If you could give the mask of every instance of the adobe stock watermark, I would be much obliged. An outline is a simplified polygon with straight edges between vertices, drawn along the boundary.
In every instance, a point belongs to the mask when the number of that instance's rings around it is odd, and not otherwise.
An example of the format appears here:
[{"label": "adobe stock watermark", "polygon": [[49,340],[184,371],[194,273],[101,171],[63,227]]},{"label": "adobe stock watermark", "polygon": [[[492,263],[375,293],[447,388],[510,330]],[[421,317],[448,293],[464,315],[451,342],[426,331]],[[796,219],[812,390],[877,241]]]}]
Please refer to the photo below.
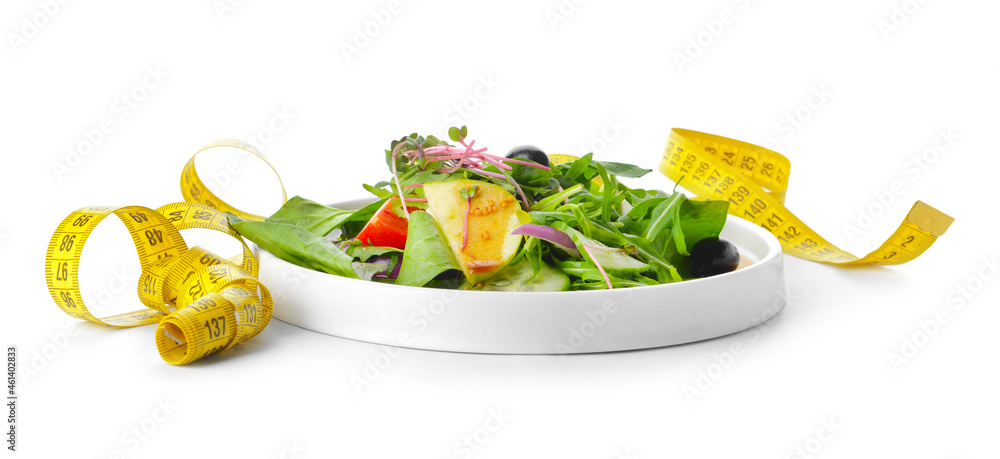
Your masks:
[{"label": "adobe stock watermark", "polygon": [[20,18],[16,31],[8,32],[8,40],[15,54],[19,54],[23,47],[29,44],[31,40],[50,24],[62,10],[62,7],[69,3],[69,0],[41,0],[37,2],[38,8],[37,10]]},{"label": "adobe stock watermark", "polygon": [[362,25],[354,27],[352,37],[341,42],[339,47],[345,60],[349,63],[371,45],[374,40],[389,26],[397,15],[403,12],[403,6],[401,0],[390,0],[383,6],[370,11],[370,19],[367,19]]},{"label": "adobe stock watermark", "polygon": [[820,420],[820,424],[815,433],[804,441],[791,448],[784,456],[787,459],[810,459],[821,453],[830,442],[843,430],[844,426],[837,421],[834,416],[828,416]]},{"label": "adobe stock watermark", "polygon": [[[40,375],[67,347],[70,343],[71,339],[79,334],[79,322],[74,320],[65,325],[62,329],[53,333],[48,333],[48,342],[37,349],[33,349],[29,355],[24,356],[29,359],[26,365],[22,365],[21,375],[26,382]],[[112,268],[105,284],[95,293],[84,298],[84,303],[87,309],[96,316],[103,316],[107,311],[108,307],[122,294],[134,294],[139,275],[135,269],[125,268]]]},{"label": "adobe stock watermark", "polygon": [[898,347],[886,353],[886,358],[892,371],[898,374],[903,366],[913,361],[942,331],[954,318],[954,314],[965,309],[966,305],[975,298],[984,287],[1000,273],[1000,263],[997,259],[997,254],[982,256],[980,264],[975,273],[963,282],[957,284],[946,292],[945,300],[949,305],[938,307],[929,317],[919,320],[911,330],[900,337]]},{"label": "adobe stock watermark", "polygon": [[[797,132],[820,110],[827,105],[830,100],[835,94],[827,88],[826,84],[810,85],[808,93],[804,100],[791,110],[787,112],[777,119],[774,124],[775,131],[786,141],[792,139]],[[765,147],[774,150],[780,149],[779,141],[772,137],[768,137],[761,144]]]},{"label": "adobe stock watermark", "polygon": [[604,124],[600,129],[600,133],[593,137],[582,146],[569,153],[579,158],[591,152],[599,156],[607,150],[609,145],[618,140],[629,126],[622,121],[619,116],[605,117]]},{"label": "adobe stock watermark", "polygon": [[686,67],[694,63],[699,58],[726,32],[727,28],[733,25],[738,17],[751,6],[750,0],[730,0],[737,8],[724,8],[717,13],[711,19],[702,21],[702,29],[688,36],[683,47],[679,50],[676,50],[670,55],[679,73],[683,73]]},{"label": "adobe stock watermark", "polygon": [[442,290],[441,295],[436,299],[425,305],[419,306],[415,312],[409,317],[408,330],[399,332],[394,338],[396,346],[381,346],[381,350],[373,357],[366,361],[360,374],[352,374],[349,378],[355,391],[359,395],[391,367],[393,363],[402,353],[402,348],[409,347],[414,337],[426,331],[437,320],[447,312],[449,306],[457,300],[458,296],[455,291]]},{"label": "adobe stock watermark", "polygon": [[792,290],[780,290],[775,293],[776,297],[773,303],[759,315],[751,317],[746,324],[746,329],[738,333],[727,349],[721,352],[713,353],[711,362],[697,371],[693,382],[681,385],[681,390],[688,403],[692,405],[718,382],[728,370],[733,367],[739,357],[745,354],[747,346],[757,341],[770,326],[767,321],[779,313],[782,308],[792,305],[799,297]]},{"label": "adobe stock watermark", "polygon": [[271,290],[272,298],[275,305],[283,302],[287,294],[298,289],[302,285],[302,281],[306,278],[306,275],[301,268],[296,266],[287,268],[281,275],[281,284],[279,288],[272,288]]},{"label": "adobe stock watermark", "polygon": [[282,447],[277,456],[280,459],[295,459],[301,457],[307,450],[305,447],[299,444],[297,439],[293,438],[290,440],[284,440],[282,443]]},{"label": "adobe stock watermark", "polygon": [[266,124],[252,133],[247,138],[247,142],[262,152],[273,142],[277,134],[286,130],[298,116],[291,112],[284,105],[281,109],[273,108],[271,111],[271,116]]},{"label": "adobe stock watermark", "polygon": [[159,398],[155,400],[155,406],[149,416],[144,417],[134,424],[130,425],[120,437],[120,442],[124,450],[114,450],[108,455],[109,459],[120,459],[138,451],[141,445],[149,439],[160,427],[165,422],[173,415],[178,406],[168,397],[166,398]]},{"label": "adobe stock watermark", "polygon": [[445,128],[440,127],[428,130],[430,134],[440,139],[448,139],[446,127],[467,125],[474,114],[495,94],[502,84],[496,80],[492,74],[486,74],[478,76],[476,83],[471,91],[458,99],[442,112],[442,118]]},{"label": "adobe stock watermark", "polygon": [[585,318],[576,325],[570,326],[566,341],[556,342],[554,346],[556,354],[560,354],[564,361],[566,354],[573,354],[584,347],[588,340],[597,334],[613,317],[619,310],[619,303],[625,302],[631,299],[633,292],[627,288],[623,295],[615,300],[605,300],[601,306],[584,312]]},{"label": "adobe stock watermark", "polygon": [[240,6],[244,3],[244,0],[214,0],[212,3],[212,7],[220,21],[225,21],[228,15],[236,11],[236,8]]},{"label": "adobe stock watermark", "polygon": [[[296,119],[296,115],[290,112],[287,107],[271,109],[271,117],[267,123],[246,137],[246,142],[263,154],[276,138],[278,133],[285,131],[292,123]],[[206,184],[212,192],[218,195],[232,184],[245,170],[246,165],[260,159],[250,154],[245,154],[240,160],[230,159],[221,170],[214,170],[204,175]]]},{"label": "adobe stock watermark", "polygon": [[443,114],[443,119],[448,126],[458,126],[465,125],[471,117],[481,106],[484,102],[488,100],[494,95],[501,84],[495,80],[492,74],[480,75],[474,88],[470,93],[451,105]]},{"label": "adobe stock watermark", "polygon": [[93,126],[82,129],[79,140],[67,147],[65,157],[61,160],[55,160],[51,162],[51,168],[57,180],[61,183],[68,174],[77,168],[105,141],[106,137],[116,129],[120,123],[131,117],[140,104],[149,98],[150,94],[162,85],[164,79],[167,75],[158,64],[154,66],[145,66],[145,72],[139,82],[120,94],[111,101],[109,108],[112,114],[105,116]]},{"label": "adobe stock watermark", "polygon": [[939,161],[943,154],[949,152],[960,137],[951,125],[936,130],[936,138],[919,153],[911,155],[902,163],[899,174],[903,178],[895,178],[886,185],[872,192],[873,199],[866,205],[857,207],[857,217],[853,223],[843,223],[843,229],[849,242],[854,242],[855,238],[861,235],[870,228],[895,205],[907,190],[907,182],[911,185],[917,183],[932,166]]},{"label": "adobe stock watermark", "polygon": [[488,414],[481,426],[474,429],[453,444],[452,450],[459,458],[469,459],[473,457],[475,453],[481,450],[505,424],[510,419],[510,415],[505,413],[502,406],[497,408],[488,410]]},{"label": "adobe stock watermark", "polygon": [[94,294],[84,299],[86,308],[92,313],[99,316],[105,313],[110,305],[123,293],[130,294],[134,294],[140,273],[133,268],[114,268],[110,270],[110,275],[105,285]]},{"label": "adobe stock watermark", "polygon": [[38,376],[49,366],[51,362],[58,358],[62,351],[65,350],[70,343],[72,338],[77,336],[79,333],[78,321],[73,320],[69,322],[61,329],[55,332],[51,332],[47,334],[48,342],[39,348],[32,349],[30,353],[23,353],[23,359],[19,373],[19,378],[26,383]]},{"label": "adobe stock watermark", "polygon": [[556,31],[560,23],[564,23],[573,15],[578,11],[578,7],[584,5],[588,0],[560,0],[553,6],[545,10],[545,17],[552,31]]},{"label": "adobe stock watermark", "polygon": [[922,5],[926,4],[928,0],[905,0],[900,3],[893,3],[887,18],[879,18],[876,22],[879,31],[885,41],[890,40],[891,35],[899,31],[914,15],[918,13]]}]

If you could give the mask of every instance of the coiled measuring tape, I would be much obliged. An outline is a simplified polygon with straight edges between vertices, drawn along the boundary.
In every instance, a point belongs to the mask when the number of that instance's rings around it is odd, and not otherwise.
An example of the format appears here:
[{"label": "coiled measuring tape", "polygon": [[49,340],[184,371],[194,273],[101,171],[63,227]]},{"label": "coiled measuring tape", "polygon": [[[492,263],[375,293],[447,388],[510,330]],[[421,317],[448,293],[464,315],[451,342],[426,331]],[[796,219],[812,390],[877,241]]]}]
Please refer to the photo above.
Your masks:
[{"label": "coiled measuring tape", "polygon": [[[214,147],[235,147],[256,156],[277,171],[253,146],[234,139],[219,139],[198,150],[182,169],[181,190],[186,202],[165,205],[155,210],[140,206],[89,206],[74,211],[59,224],[47,247],[45,265],[46,284],[55,303],[70,316],[118,328],[158,324],[154,338],[161,357],[170,364],[184,364],[221,351],[259,334],[268,324],[274,308],[270,292],[257,280],[258,262],[242,237],[229,224],[223,213],[231,212],[247,220],[264,220],[228,205],[205,186],[195,170],[195,156]],[[830,244],[783,206],[791,164],[787,158],[771,150],[723,137],[688,130],[672,129],[658,170],[676,182],[684,177],[683,186],[702,198],[730,200],[730,213],[754,222],[775,235],[786,252],[806,260],[843,265],[900,264],[914,259],[929,248],[954,219],[918,200],[897,230],[877,249],[861,259]],[[86,239],[104,218],[113,214],[124,223],[134,243],[142,270],[136,291],[145,309],[99,318],[93,315],[83,302],[78,279],[80,260]],[[190,228],[212,229],[230,235],[242,243],[244,253],[227,260],[199,247],[188,248],[179,231]],[[567,155],[549,155],[553,165],[578,158]],[[279,175],[283,203],[288,199]]]},{"label": "coiled measuring tape", "polygon": [[790,161],[779,153],[748,143],[710,134],[680,129],[672,129],[659,166],[660,171],[676,183],[683,177],[682,186],[701,198],[730,201],[729,213],[753,222],[776,236],[785,252],[797,257],[813,261],[844,266],[867,265],[898,265],[914,259],[927,250],[948,228],[955,219],[918,200],[894,233],[877,248],[863,257],[858,257],[831,244],[783,206],[790,170]]},{"label": "coiled measuring tape", "polygon": [[[182,170],[181,187],[185,202],[169,204],[156,209],[139,206],[106,207],[98,206],[83,207],[73,212],[59,224],[47,247],[45,266],[46,283],[53,300],[66,313],[77,318],[118,328],[157,324],[155,341],[161,357],[170,364],[180,365],[225,350],[237,343],[254,337],[264,329],[272,316],[273,302],[270,293],[257,279],[258,262],[244,240],[229,224],[224,214],[229,211],[247,220],[264,220],[258,216],[233,208],[209,191],[199,177],[195,168],[195,157],[203,151],[217,147],[231,147],[243,150],[261,159],[274,170],[273,166],[252,146],[235,139],[221,139],[209,143],[195,153]],[[116,215],[125,225],[137,251],[142,270],[137,289],[139,300],[148,308],[100,318],[92,314],[84,304],[79,287],[78,275],[83,247],[89,235],[102,220],[109,215]],[[179,231],[190,228],[212,229],[230,235],[242,244],[242,254],[227,260],[201,247],[188,247]],[[288,199],[282,183],[282,202]]]}]

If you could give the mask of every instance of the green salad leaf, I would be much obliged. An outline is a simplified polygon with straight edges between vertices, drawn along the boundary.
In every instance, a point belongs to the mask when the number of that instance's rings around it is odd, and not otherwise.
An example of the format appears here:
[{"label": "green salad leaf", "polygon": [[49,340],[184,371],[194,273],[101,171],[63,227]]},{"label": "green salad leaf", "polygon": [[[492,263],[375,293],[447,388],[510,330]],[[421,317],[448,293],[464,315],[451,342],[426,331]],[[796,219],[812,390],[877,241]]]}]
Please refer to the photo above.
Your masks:
[{"label": "green salad leaf", "polygon": [[291,224],[321,236],[325,236],[353,215],[355,211],[342,210],[329,207],[301,197],[295,196],[289,200],[276,212],[265,220],[269,222]]},{"label": "green salad leaf", "polygon": [[621,177],[637,178],[642,177],[652,171],[652,169],[648,169],[629,164],[623,163],[604,161],[597,162],[609,173]]},{"label": "green salad leaf", "polygon": [[[700,240],[718,236],[726,222],[730,201],[692,200],[680,192],[630,188],[621,183],[620,178],[638,178],[653,170],[619,162],[595,160],[593,153],[547,168],[538,156],[502,158],[468,140],[468,127],[449,128],[446,140],[414,133],[392,141],[384,156],[392,176],[363,187],[377,199],[358,210],[335,209],[296,195],[263,222],[246,221],[230,214],[230,223],[241,234],[282,259],[301,266],[357,279],[436,288],[479,288],[468,283],[440,227],[429,212],[412,210],[429,208],[422,186],[434,182],[469,179],[496,184],[514,196],[520,205],[518,220],[548,227],[525,227],[523,241],[506,266],[516,266],[519,281],[536,282],[543,272],[559,271],[570,277],[570,290],[618,288],[677,282],[688,277],[690,250]],[[386,202],[391,202],[397,218],[407,217],[404,249],[365,245],[354,238],[372,221],[371,231],[396,237],[381,241],[390,245],[401,244],[403,225],[386,214],[373,219]],[[461,198],[470,203],[476,192],[475,187],[466,188]],[[560,249],[574,244],[578,251]]]},{"label": "green salad leaf", "polygon": [[447,270],[460,270],[460,267],[433,217],[427,212],[419,211],[410,213],[407,231],[407,239],[402,264],[397,281],[397,285],[422,286]]},{"label": "green salad leaf", "polygon": [[402,250],[392,247],[361,245],[359,241],[355,241],[344,243],[341,246],[347,254],[358,260],[367,260],[373,257],[388,254],[398,254],[403,252]]},{"label": "green salad leaf", "polygon": [[297,265],[355,279],[359,278],[352,265],[353,259],[328,239],[293,224],[265,221],[261,222],[246,220],[227,212],[230,225],[249,240],[282,259]]}]

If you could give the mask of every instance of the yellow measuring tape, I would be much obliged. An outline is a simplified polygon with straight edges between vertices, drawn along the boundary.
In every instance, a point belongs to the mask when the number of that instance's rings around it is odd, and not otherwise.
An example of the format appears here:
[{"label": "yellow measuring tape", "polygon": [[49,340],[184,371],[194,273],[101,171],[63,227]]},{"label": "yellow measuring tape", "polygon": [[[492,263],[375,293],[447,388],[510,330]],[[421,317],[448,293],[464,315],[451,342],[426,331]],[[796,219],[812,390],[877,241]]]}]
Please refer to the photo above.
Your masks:
[{"label": "yellow measuring tape", "polygon": [[[195,156],[214,147],[235,147],[256,156],[277,171],[253,146],[230,138],[211,142],[195,153],[183,168],[180,187],[186,202],[165,205],[155,210],[140,206],[105,207],[93,206],[75,210],[60,223],[47,246],[45,266],[46,283],[53,300],[63,311],[74,317],[114,327],[129,327],[158,324],[154,338],[161,357],[170,364],[184,364],[221,351],[261,333],[273,314],[271,293],[257,280],[258,262],[242,237],[229,225],[223,213],[230,212],[250,221],[264,218],[235,209],[213,194],[202,182],[195,168]],[[702,198],[730,200],[729,212],[756,223],[776,236],[787,253],[809,260],[843,265],[900,264],[920,256],[948,227],[954,219],[918,201],[893,235],[874,251],[861,259],[827,242],[783,206],[790,168],[788,159],[771,150],[720,136],[673,128],[658,169],[675,182],[684,177],[683,186]],[[81,254],[88,236],[105,217],[113,214],[124,223],[134,243],[142,270],[137,290],[145,309],[99,318],[93,315],[83,302],[78,280]],[[241,242],[244,253],[227,260],[199,247],[188,248],[179,231],[191,228],[213,229],[229,235]],[[578,158],[567,155],[549,155],[553,165]],[[288,200],[282,183],[282,202]]]},{"label": "yellow measuring tape", "polygon": [[680,129],[672,129],[659,166],[660,171],[675,182],[684,179],[679,184],[699,197],[707,199],[728,200],[730,213],[757,224],[778,238],[785,252],[803,259],[843,266],[866,265],[897,265],[913,260],[929,248],[939,235],[943,235],[954,219],[918,200],[894,233],[877,249],[860,258],[831,244],[783,206],[790,170],[790,161],[777,152],[751,144],[715,135]]},{"label": "yellow measuring tape", "polygon": [[[199,153],[215,147],[234,147],[255,155],[275,170],[253,146],[234,139],[221,139],[211,142],[195,153],[183,169],[181,180],[182,193],[186,201],[163,206],[155,210],[140,206],[107,207],[97,206],[83,207],[70,214],[58,226],[47,247],[45,266],[46,282],[53,300],[65,312],[73,317],[119,328],[158,324],[155,341],[161,357],[170,364],[184,364],[226,349],[237,343],[251,338],[261,332],[272,317],[273,305],[270,293],[257,279],[258,263],[243,238],[229,225],[224,213],[231,212],[245,219],[260,220],[264,218],[234,209],[210,192],[198,176],[194,162]],[[137,287],[139,299],[148,308],[106,317],[98,318],[87,309],[79,289],[78,275],[82,251],[88,236],[103,219],[113,214],[124,223],[137,251],[142,271]],[[190,228],[203,228],[223,232],[237,239],[243,245],[243,252],[229,261],[200,247],[188,248],[179,231]],[[287,199],[282,185],[283,202]]]}]

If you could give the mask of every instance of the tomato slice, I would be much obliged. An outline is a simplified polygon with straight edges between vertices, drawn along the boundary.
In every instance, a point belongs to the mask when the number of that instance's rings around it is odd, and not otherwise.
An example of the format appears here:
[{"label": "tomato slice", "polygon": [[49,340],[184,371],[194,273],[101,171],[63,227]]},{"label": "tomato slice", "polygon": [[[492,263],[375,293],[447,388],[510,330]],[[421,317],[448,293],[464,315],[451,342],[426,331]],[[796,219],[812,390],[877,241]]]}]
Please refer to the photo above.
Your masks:
[{"label": "tomato slice", "polygon": [[[371,218],[356,238],[363,245],[393,247],[401,250],[405,248],[408,223],[407,219],[397,214],[393,209],[393,203],[396,197],[387,201]],[[416,207],[409,207],[406,209],[410,212],[424,210]]]}]

